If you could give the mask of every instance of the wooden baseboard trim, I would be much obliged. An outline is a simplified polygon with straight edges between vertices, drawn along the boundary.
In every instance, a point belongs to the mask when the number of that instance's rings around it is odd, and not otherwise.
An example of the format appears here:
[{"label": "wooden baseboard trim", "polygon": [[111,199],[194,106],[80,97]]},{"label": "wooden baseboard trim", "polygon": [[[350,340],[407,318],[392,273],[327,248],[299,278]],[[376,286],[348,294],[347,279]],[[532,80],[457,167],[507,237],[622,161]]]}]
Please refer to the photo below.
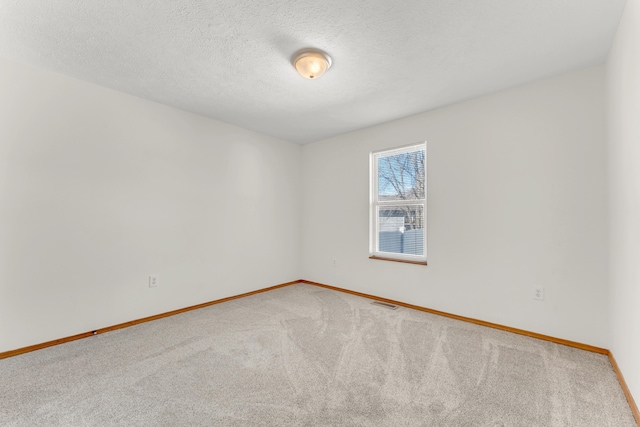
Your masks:
[{"label": "wooden baseboard trim", "polygon": [[628,387],[621,371],[612,353],[613,352],[608,352],[608,356],[613,369],[617,376],[622,389],[638,426],[640,426],[640,412],[632,395]]},{"label": "wooden baseboard trim", "polygon": [[392,304],[446,317],[476,324],[530,337],[547,341],[575,348],[600,354],[607,355],[620,384],[635,420],[637,425],[640,427],[640,412],[636,403],[628,387],[621,371],[613,355],[610,350],[581,343],[545,335],[537,333],[481,320],[457,315],[407,303],[347,289],[306,280],[301,280],[298,282],[320,287]]},{"label": "wooden baseboard trim", "polygon": [[640,413],[633,397],[614,357],[610,350],[581,343],[545,335],[481,320],[453,314],[415,305],[373,295],[302,279],[298,282],[328,289],[388,303],[446,317],[476,324],[530,337],[600,354],[607,355],[620,384],[638,426],[640,427]]},{"label": "wooden baseboard trim", "polygon": [[299,283],[303,283],[328,289],[401,306],[441,316],[472,323],[547,341],[601,354],[607,355],[624,393],[637,424],[640,426],[640,412],[612,353],[606,349],[524,330],[440,311],[377,296],[311,281],[301,279],[241,294],[183,308],[139,319],[71,336],[0,353],[0,359],[6,358],[81,339],[147,322],[202,308],[253,295]]},{"label": "wooden baseboard trim", "polygon": [[477,319],[462,316],[402,302],[364,293],[306,280],[300,280],[300,282],[355,295],[366,298],[385,302],[417,310],[446,317],[476,324],[539,339],[580,349],[605,355],[609,355],[609,350],[581,343],[545,335]]},{"label": "wooden baseboard trim", "polygon": [[237,295],[203,303],[147,317],[115,325],[102,328],[96,330],[54,340],[21,348],[0,353],[0,359],[11,357],[30,352],[61,344],[124,328],[190,311],[253,295],[265,292],[298,283],[300,281],[293,281]]},{"label": "wooden baseboard trim", "polygon": [[21,354],[30,352],[61,344],[62,344],[80,339],[89,337],[94,335],[92,331],[83,333],[58,339],[25,347],[0,353],[0,359],[16,356]]}]

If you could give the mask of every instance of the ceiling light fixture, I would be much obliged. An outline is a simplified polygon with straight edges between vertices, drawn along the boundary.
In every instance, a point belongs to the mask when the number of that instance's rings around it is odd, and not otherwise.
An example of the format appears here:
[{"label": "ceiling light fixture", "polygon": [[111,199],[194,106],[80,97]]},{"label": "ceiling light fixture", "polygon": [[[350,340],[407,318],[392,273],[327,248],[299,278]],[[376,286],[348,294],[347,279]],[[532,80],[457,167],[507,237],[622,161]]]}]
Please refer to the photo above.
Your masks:
[{"label": "ceiling light fixture", "polygon": [[292,62],[297,71],[304,77],[308,79],[316,79],[323,75],[325,71],[331,67],[332,61],[328,54],[318,49],[309,48],[298,51],[292,58]]}]

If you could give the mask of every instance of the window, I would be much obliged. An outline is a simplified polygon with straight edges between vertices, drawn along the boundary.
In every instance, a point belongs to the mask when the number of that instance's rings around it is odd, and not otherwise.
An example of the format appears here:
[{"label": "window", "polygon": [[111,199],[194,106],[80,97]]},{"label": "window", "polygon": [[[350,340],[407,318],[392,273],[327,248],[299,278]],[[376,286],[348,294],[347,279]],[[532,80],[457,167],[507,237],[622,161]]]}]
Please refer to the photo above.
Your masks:
[{"label": "window", "polygon": [[426,142],[414,145],[371,153],[370,206],[370,258],[426,264]]}]

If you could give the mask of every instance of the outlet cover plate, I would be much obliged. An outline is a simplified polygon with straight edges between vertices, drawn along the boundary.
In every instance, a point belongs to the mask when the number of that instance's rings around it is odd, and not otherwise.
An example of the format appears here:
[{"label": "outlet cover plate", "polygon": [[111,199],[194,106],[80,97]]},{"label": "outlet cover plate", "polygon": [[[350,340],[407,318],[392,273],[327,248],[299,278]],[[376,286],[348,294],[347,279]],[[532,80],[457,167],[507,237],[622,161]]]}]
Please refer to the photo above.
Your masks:
[{"label": "outlet cover plate", "polygon": [[544,300],[544,287],[541,287],[537,286],[533,288],[533,296],[532,294],[533,299],[540,300]]},{"label": "outlet cover plate", "polygon": [[150,275],[149,278],[148,284],[150,288],[157,287],[158,285],[158,276],[156,275]]}]

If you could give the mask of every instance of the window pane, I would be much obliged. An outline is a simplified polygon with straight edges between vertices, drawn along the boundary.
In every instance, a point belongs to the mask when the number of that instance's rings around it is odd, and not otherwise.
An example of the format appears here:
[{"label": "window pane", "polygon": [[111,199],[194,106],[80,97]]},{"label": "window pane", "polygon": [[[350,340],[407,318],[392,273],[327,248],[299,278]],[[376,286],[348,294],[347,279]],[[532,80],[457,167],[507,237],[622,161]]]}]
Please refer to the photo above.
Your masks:
[{"label": "window pane", "polygon": [[386,206],[378,208],[378,251],[392,253],[418,255],[424,255],[424,206]]},{"label": "window pane", "polygon": [[418,150],[411,152],[378,157],[378,201],[401,200],[417,200],[425,198],[425,150]]}]

